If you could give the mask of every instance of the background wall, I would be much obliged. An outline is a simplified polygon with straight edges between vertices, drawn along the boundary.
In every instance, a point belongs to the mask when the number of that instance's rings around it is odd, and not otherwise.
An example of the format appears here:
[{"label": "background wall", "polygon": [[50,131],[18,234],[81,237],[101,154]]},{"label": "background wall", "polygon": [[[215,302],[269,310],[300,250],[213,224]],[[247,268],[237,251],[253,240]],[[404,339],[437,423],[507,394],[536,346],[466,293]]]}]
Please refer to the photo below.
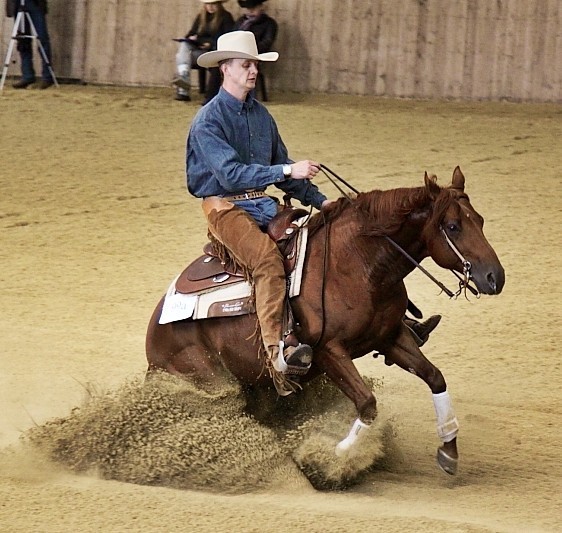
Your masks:
[{"label": "background wall", "polygon": [[[337,0],[269,0],[266,5],[269,13],[278,21],[280,29],[276,47],[281,55],[279,62],[268,66],[270,86],[274,91],[327,92],[401,97],[562,101],[562,0],[354,0],[348,3]],[[53,63],[57,76],[99,83],[147,85],[168,85],[173,77],[176,45],[171,39],[185,34],[201,6],[197,0],[49,0],[50,11],[48,20],[53,48]],[[5,58],[14,20],[4,18],[0,27],[0,52]],[[231,0],[224,5],[237,17],[242,13],[236,1]],[[11,65],[9,74],[17,75],[19,66]],[[6,0],[0,0],[2,11]],[[11,59],[19,59],[15,51]]]}]

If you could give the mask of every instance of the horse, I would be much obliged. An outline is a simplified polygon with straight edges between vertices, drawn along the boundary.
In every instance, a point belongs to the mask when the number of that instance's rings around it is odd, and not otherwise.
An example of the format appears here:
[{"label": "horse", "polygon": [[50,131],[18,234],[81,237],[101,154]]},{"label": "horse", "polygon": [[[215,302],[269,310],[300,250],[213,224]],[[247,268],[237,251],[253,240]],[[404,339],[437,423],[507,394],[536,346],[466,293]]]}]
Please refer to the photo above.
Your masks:
[{"label": "horse", "polygon": [[[360,376],[353,360],[374,352],[384,356],[386,365],[395,364],[423,380],[432,392],[437,421],[437,433],[442,443],[437,450],[437,464],[448,474],[456,474],[458,465],[457,435],[458,426],[443,373],[424,356],[410,330],[403,321],[409,300],[403,279],[425,258],[430,257],[440,267],[458,272],[473,291],[487,295],[501,294],[505,279],[504,270],[495,252],[483,233],[484,219],[473,207],[465,190],[465,178],[458,165],[453,172],[451,184],[445,187],[438,186],[436,176],[425,173],[423,186],[370,191],[342,197],[311,217],[308,223],[309,233],[300,294],[291,300],[299,340],[313,347],[313,365],[300,382],[302,386],[321,375],[327,376],[354,404],[358,416],[348,435],[337,444],[335,454],[345,457],[358,441],[366,435],[377,414],[376,397]],[[159,325],[164,297],[155,309],[148,326],[146,341],[148,372],[164,371],[206,386],[220,383],[231,376],[252,390],[272,387],[272,380],[264,369],[264,361],[259,356],[259,343],[252,339],[257,320],[256,314],[199,320],[188,319]]]}]

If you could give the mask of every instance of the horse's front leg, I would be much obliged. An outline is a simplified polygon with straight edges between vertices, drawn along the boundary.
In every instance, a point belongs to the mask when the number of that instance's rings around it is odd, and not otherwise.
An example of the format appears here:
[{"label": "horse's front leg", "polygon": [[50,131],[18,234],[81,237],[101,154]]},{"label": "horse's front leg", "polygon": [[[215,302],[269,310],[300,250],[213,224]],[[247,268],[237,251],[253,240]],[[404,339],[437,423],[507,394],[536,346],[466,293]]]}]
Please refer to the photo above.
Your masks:
[{"label": "horse's front leg", "polygon": [[443,444],[438,450],[437,459],[439,466],[447,473],[452,475],[457,472],[458,462],[457,437],[459,427],[447,388],[445,380],[440,370],[436,367],[423,355],[406,326],[402,325],[400,332],[393,346],[384,350],[385,357],[405,370],[419,377],[428,385],[432,392],[437,421],[437,433]]},{"label": "horse's front leg", "polygon": [[336,447],[336,455],[341,456],[346,455],[356,442],[367,434],[370,425],[376,416],[376,400],[371,390],[366,385],[349,356],[343,347],[337,347],[326,348],[323,357],[318,357],[317,365],[332,381],[355,405],[358,415],[347,437],[338,443]]}]

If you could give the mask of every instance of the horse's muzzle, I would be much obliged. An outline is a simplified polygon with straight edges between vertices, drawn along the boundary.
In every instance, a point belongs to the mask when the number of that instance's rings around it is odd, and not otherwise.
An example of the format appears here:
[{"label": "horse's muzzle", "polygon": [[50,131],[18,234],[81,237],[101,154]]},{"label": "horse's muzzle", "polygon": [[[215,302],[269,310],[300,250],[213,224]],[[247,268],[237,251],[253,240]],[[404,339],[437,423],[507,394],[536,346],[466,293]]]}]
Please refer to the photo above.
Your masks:
[{"label": "horse's muzzle", "polygon": [[502,292],[505,282],[505,271],[501,265],[498,265],[492,268],[486,267],[472,269],[471,276],[480,293],[488,295],[496,295]]}]

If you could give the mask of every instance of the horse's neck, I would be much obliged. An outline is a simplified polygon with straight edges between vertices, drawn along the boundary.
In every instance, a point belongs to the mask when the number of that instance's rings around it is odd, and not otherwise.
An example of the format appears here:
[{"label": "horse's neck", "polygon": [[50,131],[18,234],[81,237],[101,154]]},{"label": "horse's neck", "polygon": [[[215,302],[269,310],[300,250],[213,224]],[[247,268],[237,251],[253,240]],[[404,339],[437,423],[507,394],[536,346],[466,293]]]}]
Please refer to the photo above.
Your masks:
[{"label": "horse's neck", "polygon": [[395,235],[387,236],[401,249],[399,249],[390,242],[387,243],[392,247],[398,264],[402,265],[402,270],[404,274],[403,278],[415,269],[415,264],[411,261],[410,257],[419,263],[429,255],[425,242],[422,236],[423,232],[423,227],[411,224],[407,224],[402,230]]},{"label": "horse's neck", "polygon": [[363,264],[362,270],[367,272],[372,281],[376,283],[382,280],[386,283],[399,282],[415,269],[415,264],[392,243],[397,245],[416,261],[420,262],[429,255],[422,235],[427,221],[427,216],[421,211],[419,215],[414,214],[405,221],[397,232],[384,236],[372,236],[364,235],[364,228],[359,218],[355,217],[342,217],[332,222],[330,249],[330,255],[336,255],[338,260],[344,261],[351,266],[357,260]]}]

